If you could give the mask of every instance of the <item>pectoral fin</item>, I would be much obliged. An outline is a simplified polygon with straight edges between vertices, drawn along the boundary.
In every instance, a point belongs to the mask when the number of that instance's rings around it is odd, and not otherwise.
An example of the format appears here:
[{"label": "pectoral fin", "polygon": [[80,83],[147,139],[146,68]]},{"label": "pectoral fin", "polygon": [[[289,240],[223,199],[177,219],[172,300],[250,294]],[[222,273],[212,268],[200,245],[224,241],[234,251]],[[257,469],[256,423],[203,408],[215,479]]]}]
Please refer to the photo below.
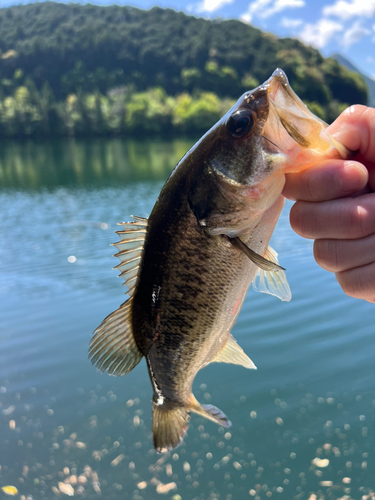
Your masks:
[{"label": "pectoral fin", "polygon": [[284,301],[291,301],[291,292],[285,274],[285,269],[279,265],[276,252],[270,247],[267,249],[264,257],[258,254],[251,249],[237,237],[235,238],[229,238],[229,240],[234,247],[240,250],[248,256],[251,261],[259,267],[257,274],[252,282],[254,290],[273,295]]},{"label": "pectoral fin", "polygon": [[226,343],[223,348],[216,356],[211,362],[222,362],[235,364],[240,365],[246,368],[251,369],[256,369],[256,367],[252,360],[247,356],[243,350],[237,343],[233,336],[229,335],[228,341]]},{"label": "pectoral fin", "polygon": [[237,237],[235,238],[229,238],[230,243],[236,248],[240,250],[248,256],[250,260],[254,263],[261,269],[265,271],[285,271],[285,268],[281,267],[276,259],[275,261],[272,254],[270,254],[270,260],[258,254],[251,249]]},{"label": "pectoral fin", "polygon": [[[287,302],[291,300],[291,292],[284,270],[279,270],[276,272],[268,271],[260,268],[252,283],[254,290],[259,292],[271,294],[277,297],[281,300]],[[277,263],[277,253],[270,247],[268,247],[265,256],[269,259]]]}]

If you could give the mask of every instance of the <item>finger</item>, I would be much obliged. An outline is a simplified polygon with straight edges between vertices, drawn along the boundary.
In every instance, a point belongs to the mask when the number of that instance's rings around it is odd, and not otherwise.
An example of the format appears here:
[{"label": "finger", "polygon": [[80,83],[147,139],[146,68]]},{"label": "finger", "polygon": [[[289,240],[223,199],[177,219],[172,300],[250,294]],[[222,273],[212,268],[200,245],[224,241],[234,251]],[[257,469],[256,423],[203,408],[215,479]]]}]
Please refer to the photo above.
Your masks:
[{"label": "finger", "polygon": [[351,150],[359,152],[355,160],[365,164],[369,172],[369,186],[372,192],[375,192],[375,164],[374,160],[375,156],[375,109],[370,107],[357,105],[348,107],[328,128],[329,132],[338,140]]},{"label": "finger", "polygon": [[314,257],[317,263],[323,268],[331,272],[340,272],[370,264],[375,262],[375,233],[367,237],[359,239],[351,240],[323,239],[319,239],[314,242]]},{"label": "finger", "polygon": [[372,303],[375,303],[375,263],[373,263],[368,265],[353,269],[337,273],[335,276],[341,287],[346,294],[352,297],[365,300]]},{"label": "finger", "polygon": [[368,236],[374,232],[375,222],[375,194],[372,193],[354,198],[345,198],[317,203],[302,201],[297,201],[293,206],[290,212],[290,222],[293,229],[300,235],[306,238],[317,239],[351,239],[362,238]]},{"label": "finger", "polygon": [[368,184],[371,190],[371,192],[375,192],[375,164],[371,164],[370,166],[367,162],[366,167],[368,168],[369,174],[369,179]]},{"label": "finger", "polygon": [[352,151],[359,151],[360,156],[364,159],[372,162],[375,157],[375,109],[373,108],[360,105],[354,105],[346,109],[330,126],[328,130],[336,139]]},{"label": "finger", "polygon": [[368,170],[360,163],[352,161],[332,160],[330,161],[325,161],[311,168],[296,174],[287,174],[283,194],[287,198],[293,200],[316,201],[321,201],[330,200],[350,195],[364,188],[368,181]]}]

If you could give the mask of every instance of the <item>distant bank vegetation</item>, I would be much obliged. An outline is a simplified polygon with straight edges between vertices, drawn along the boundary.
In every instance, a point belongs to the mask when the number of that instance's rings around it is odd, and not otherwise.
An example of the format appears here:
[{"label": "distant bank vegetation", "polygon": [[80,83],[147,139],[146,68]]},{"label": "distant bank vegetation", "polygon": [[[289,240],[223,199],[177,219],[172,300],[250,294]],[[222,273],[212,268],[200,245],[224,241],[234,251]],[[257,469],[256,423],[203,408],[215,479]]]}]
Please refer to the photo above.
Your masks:
[{"label": "distant bank vegetation", "polygon": [[46,2],[0,9],[0,137],[84,135],[169,135],[177,133],[196,134],[204,132],[226,111],[241,94],[267,79],[276,67],[282,67],[286,72],[294,89],[312,110],[327,122],[331,121],[349,104],[367,102],[367,88],[361,76],[349,71],[332,59],[326,59],[316,50],[293,39],[280,39],[238,21],[210,21],[196,18],[168,9],[153,8],[147,12],[130,7],[65,4]]}]

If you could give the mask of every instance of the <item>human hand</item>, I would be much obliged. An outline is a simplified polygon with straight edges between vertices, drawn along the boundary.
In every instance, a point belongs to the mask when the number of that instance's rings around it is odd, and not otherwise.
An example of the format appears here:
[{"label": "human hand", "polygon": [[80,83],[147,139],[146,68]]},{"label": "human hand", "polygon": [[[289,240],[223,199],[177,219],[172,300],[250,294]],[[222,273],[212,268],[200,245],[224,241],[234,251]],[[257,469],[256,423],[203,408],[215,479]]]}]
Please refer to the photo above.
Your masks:
[{"label": "human hand", "polygon": [[318,264],[325,269],[334,273],[339,284],[347,295],[375,303],[375,109],[358,105],[350,107],[342,113],[328,129],[330,133],[350,150],[359,152],[354,160],[332,160],[322,162],[302,172],[287,175],[283,194],[286,198],[297,201],[293,206],[290,213],[291,226],[298,234],[306,238],[314,239],[314,257]]}]

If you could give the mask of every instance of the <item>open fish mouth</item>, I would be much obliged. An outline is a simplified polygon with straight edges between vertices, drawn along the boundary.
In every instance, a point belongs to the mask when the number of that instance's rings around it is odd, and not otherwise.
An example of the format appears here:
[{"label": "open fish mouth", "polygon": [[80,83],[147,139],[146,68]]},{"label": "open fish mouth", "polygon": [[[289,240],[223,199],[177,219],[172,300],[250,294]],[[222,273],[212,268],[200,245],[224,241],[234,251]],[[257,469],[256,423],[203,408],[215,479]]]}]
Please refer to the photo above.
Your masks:
[{"label": "open fish mouth", "polygon": [[308,148],[314,150],[318,153],[327,153],[332,147],[334,151],[338,152],[343,159],[349,155],[347,149],[335,140],[326,130],[327,124],[311,112],[293,90],[284,71],[279,68],[274,71],[272,76],[261,86],[267,89],[269,108],[269,115],[262,134],[264,138],[278,147],[280,152],[293,156],[293,150],[298,151],[298,146],[304,149]]},{"label": "open fish mouth", "polygon": [[303,112],[306,107],[301,100],[293,90],[290,85],[287,77],[285,73],[281,68],[277,68],[273,73],[269,79],[263,84],[267,89],[269,97],[274,104],[280,107],[286,107],[287,102],[288,95],[292,102],[297,103],[302,106]]},{"label": "open fish mouth", "polygon": [[[290,125],[294,124],[299,126],[300,130],[300,135],[310,135],[313,129],[320,130],[327,128],[326,123],[311,113],[311,112],[293,90],[284,71],[278,67],[272,75],[263,85],[267,90],[269,101],[270,109],[279,116],[282,121],[287,120],[291,122]],[[309,141],[305,138],[306,145],[303,147],[309,147]],[[311,127],[306,127],[308,123]]]}]

